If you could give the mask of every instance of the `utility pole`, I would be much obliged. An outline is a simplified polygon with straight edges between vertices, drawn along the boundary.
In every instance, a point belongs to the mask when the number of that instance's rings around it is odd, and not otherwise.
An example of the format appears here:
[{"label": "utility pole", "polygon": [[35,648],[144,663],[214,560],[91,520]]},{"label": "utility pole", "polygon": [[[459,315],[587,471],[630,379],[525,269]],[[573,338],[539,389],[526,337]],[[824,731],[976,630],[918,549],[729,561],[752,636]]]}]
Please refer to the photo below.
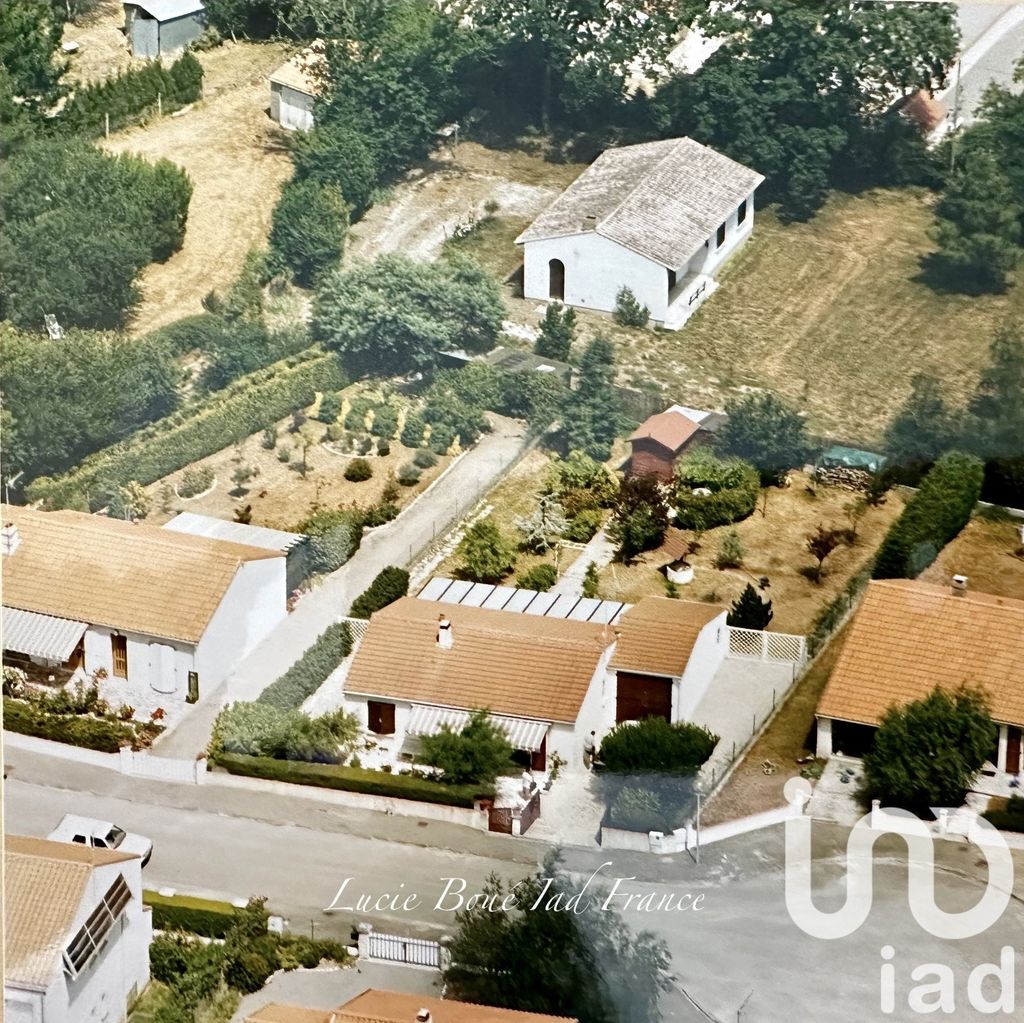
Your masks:
[{"label": "utility pole", "polygon": [[957,133],[959,125],[960,109],[962,95],[961,82],[961,61],[959,58],[957,62],[956,80],[954,91],[954,105],[952,123],[952,134],[950,150],[950,172],[955,171],[956,152],[957,140]]}]

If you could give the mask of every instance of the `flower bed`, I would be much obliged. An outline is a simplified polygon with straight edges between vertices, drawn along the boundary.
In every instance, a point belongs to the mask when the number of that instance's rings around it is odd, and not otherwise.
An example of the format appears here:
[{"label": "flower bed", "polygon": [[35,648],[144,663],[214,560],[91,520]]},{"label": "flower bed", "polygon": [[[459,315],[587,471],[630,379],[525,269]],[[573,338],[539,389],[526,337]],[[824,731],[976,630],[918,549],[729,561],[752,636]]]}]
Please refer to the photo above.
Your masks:
[{"label": "flower bed", "polygon": [[4,716],[3,727],[13,732],[107,753],[117,753],[122,746],[130,746],[135,750],[148,748],[163,728],[151,723],[128,722],[89,714],[53,713],[41,705],[11,698],[3,697]]}]

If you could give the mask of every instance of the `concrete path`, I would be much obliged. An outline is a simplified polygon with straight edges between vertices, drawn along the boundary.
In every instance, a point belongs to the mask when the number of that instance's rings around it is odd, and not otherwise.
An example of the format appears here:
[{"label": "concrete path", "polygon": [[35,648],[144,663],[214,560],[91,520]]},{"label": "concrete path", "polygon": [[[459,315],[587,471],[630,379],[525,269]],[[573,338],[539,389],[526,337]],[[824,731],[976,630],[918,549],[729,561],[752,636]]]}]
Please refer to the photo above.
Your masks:
[{"label": "concrete path", "polygon": [[612,561],[615,555],[615,546],[608,540],[605,529],[601,529],[597,532],[577,558],[551,588],[551,592],[575,596],[582,596],[584,577],[589,564],[594,563],[599,571]]},{"label": "concrete path", "polygon": [[207,694],[174,728],[163,736],[152,751],[159,757],[192,758],[205,749],[216,714],[227,702],[252,700],[289,668],[329,625],[345,615],[353,599],[368,586],[379,571],[389,565],[406,567],[433,541],[444,534],[465,514],[521,454],[527,442],[524,424],[500,416],[490,416],[494,429],[458,460],[393,521],[366,534],[358,551],[349,561],[301,599],[295,610],[237,666],[233,674],[213,692]]}]

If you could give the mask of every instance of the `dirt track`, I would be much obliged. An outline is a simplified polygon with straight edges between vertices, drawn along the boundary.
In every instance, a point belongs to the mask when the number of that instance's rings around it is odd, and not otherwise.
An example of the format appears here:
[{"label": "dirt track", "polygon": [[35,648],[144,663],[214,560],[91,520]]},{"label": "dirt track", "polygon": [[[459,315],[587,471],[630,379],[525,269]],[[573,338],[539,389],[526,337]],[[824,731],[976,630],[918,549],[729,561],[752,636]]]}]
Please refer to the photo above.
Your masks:
[{"label": "dirt track", "polygon": [[142,333],[201,310],[201,298],[212,288],[222,289],[235,277],[248,250],[265,242],[273,209],[282,185],[292,172],[289,157],[273,140],[267,109],[269,105],[267,74],[283,60],[287,52],[280,44],[228,44],[200,55],[206,71],[203,100],[191,109],[112,136],[103,146],[113,152],[135,152],[152,159],[167,158],[186,169],[194,186],[184,247],[164,264],[151,265],[142,275],[143,300],[133,323],[133,333]]}]

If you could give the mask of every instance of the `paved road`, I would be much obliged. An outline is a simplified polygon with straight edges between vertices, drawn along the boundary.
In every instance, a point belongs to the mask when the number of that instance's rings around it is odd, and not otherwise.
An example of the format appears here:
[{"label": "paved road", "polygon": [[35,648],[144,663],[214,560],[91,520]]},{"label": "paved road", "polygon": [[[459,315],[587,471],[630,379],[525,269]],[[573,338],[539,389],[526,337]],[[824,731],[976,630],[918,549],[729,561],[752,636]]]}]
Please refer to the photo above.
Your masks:
[{"label": "paved road", "polygon": [[[960,76],[960,125],[973,122],[976,108],[989,84],[993,82],[1019,92],[1024,86],[1013,81],[1014,68],[1024,55],[1024,3],[963,3],[958,6],[962,37],[962,50]],[[951,70],[949,87],[937,96],[952,113],[956,103],[956,67]]]},{"label": "paved road", "polygon": [[[315,800],[272,797],[234,790],[138,781],[95,769],[70,767],[12,749],[15,770],[6,790],[7,828],[15,833],[45,834],[68,809],[105,818],[153,837],[156,849],[146,872],[149,885],[225,897],[264,894],[296,931],[308,932],[310,920],[320,925],[319,933],[345,937],[358,918],[409,934],[450,928],[452,902],[437,904],[448,878],[462,878],[473,892],[491,872],[515,878],[530,872],[546,850],[539,844],[445,825],[319,806]],[[1024,952],[1024,860],[1018,860],[1018,898],[996,927],[977,939],[943,943],[922,932],[907,911],[905,846],[897,839],[880,841],[875,871],[875,902],[869,922],[851,938],[822,943],[803,934],[790,921],[784,904],[782,829],[773,828],[707,848],[700,867],[684,855],[664,858],[608,851],[567,850],[564,863],[581,882],[607,860],[602,877],[636,877],[621,886],[622,893],[656,897],[704,894],[700,912],[632,909],[624,915],[631,927],[651,929],[669,943],[679,984],[715,1019],[732,1022],[745,998],[744,1023],[777,1023],[782,1020],[851,1023],[885,1019],[916,1020],[906,1007],[910,970],[923,963],[945,963],[953,969],[960,999],[955,1020],[981,1020],[963,1002],[968,971],[981,962],[995,962],[1005,944]],[[980,894],[978,850],[949,842],[938,844],[940,905],[949,910],[971,904]],[[845,847],[846,829],[818,824],[815,833],[816,887],[824,907],[837,904],[844,888],[844,868],[836,853]],[[410,911],[321,913],[346,877],[352,877],[346,896],[417,893],[422,901]],[[898,1012],[883,1016],[879,1009],[880,949],[886,944],[896,949]],[[692,1006],[678,992],[665,998],[665,1020],[693,1020]],[[1024,972],[1018,955],[1016,975],[1018,1005],[1024,997]]]},{"label": "paved road", "polygon": [[353,558],[300,600],[297,607],[237,668],[215,692],[206,695],[154,749],[156,756],[192,758],[205,748],[217,712],[226,702],[254,699],[289,667],[327,627],[345,613],[353,599],[363,591],[381,569],[389,565],[408,566],[432,541],[452,526],[520,454],[526,442],[525,427],[518,421],[490,415],[494,427],[394,521],[367,534]]}]

